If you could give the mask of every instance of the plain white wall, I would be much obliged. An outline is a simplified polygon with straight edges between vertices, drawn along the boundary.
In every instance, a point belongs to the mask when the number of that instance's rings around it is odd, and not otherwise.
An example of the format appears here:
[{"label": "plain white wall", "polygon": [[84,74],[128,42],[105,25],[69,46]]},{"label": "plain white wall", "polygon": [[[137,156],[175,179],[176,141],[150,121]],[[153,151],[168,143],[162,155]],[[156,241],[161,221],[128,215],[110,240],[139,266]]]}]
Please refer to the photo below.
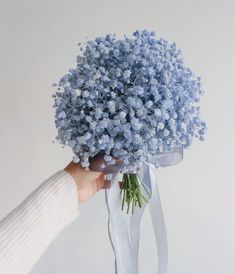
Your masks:
[{"label": "plain white wall", "polygon": [[[176,167],[158,170],[161,196],[168,233],[169,249],[169,274],[235,274],[234,252],[235,248],[235,201],[234,171],[235,137],[235,90],[234,71],[235,57],[234,53],[235,43],[234,31],[235,27],[235,2],[231,0],[180,0],[176,1],[152,0],[136,1],[128,0],[102,0],[98,1],[84,0],[14,0],[0,0],[0,6],[0,139],[0,219],[18,204],[45,179],[54,172],[64,167],[71,159],[71,152],[51,142],[55,135],[51,94],[54,92],[51,84],[56,81],[71,67],[75,65],[75,59],[78,52],[77,43],[87,37],[91,38],[111,32],[122,34],[131,34],[134,30],[147,28],[156,31],[158,35],[177,43],[178,47],[182,48],[187,62],[197,74],[202,76],[205,93],[201,103],[203,117],[207,120],[209,127],[206,143],[195,142],[191,149],[186,151],[184,161]],[[81,206],[81,216],[55,240],[33,270],[33,274],[54,274],[97,273],[108,274],[113,273],[113,254],[108,240],[106,223],[107,215],[104,203],[104,193],[100,192],[92,200]],[[141,245],[141,273],[154,273],[155,260],[152,234],[148,213],[142,226]]]}]

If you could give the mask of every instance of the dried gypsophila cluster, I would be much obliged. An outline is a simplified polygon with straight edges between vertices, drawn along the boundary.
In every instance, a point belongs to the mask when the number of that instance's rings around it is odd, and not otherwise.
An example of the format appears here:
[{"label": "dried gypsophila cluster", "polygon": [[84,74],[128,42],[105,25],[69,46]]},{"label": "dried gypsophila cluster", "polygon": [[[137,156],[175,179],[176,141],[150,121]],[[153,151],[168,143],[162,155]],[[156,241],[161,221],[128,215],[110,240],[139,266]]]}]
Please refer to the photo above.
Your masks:
[{"label": "dried gypsophila cluster", "polygon": [[[198,105],[202,92],[200,80],[185,64],[182,57],[181,51],[177,49],[175,43],[170,44],[162,38],[157,39],[154,32],[146,31],[135,31],[132,37],[128,38],[118,39],[113,34],[109,34],[104,37],[99,37],[86,43],[85,48],[81,48],[81,53],[77,58],[77,67],[71,69],[57,84],[57,91],[54,96],[55,100],[55,121],[58,132],[57,140],[62,144],[70,146],[74,153],[74,162],[80,162],[83,167],[88,168],[90,159],[99,152],[105,153],[105,159],[110,165],[115,164],[114,156],[123,160],[125,171],[135,172],[143,161],[153,161],[154,155],[166,151],[171,151],[174,146],[183,145],[184,149],[190,146],[194,137],[204,140],[206,125],[200,118],[200,109]],[[153,163],[156,167],[158,164],[155,159]]]}]

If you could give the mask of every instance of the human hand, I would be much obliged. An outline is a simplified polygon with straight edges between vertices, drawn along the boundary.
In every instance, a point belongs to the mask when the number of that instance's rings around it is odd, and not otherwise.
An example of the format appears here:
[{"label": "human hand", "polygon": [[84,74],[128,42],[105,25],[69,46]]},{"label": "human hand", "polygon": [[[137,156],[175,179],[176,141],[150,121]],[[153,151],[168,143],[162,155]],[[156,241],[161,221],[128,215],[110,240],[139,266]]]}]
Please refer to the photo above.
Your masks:
[{"label": "human hand", "polygon": [[79,201],[80,203],[85,201],[92,197],[93,195],[101,189],[109,188],[110,184],[110,181],[105,180],[105,173],[112,174],[116,172],[116,171],[120,169],[123,163],[120,159],[115,158],[116,162],[114,165],[108,165],[104,158],[104,154],[98,154],[92,158],[90,165],[89,170],[85,170],[81,165],[71,162],[64,170],[72,176],[77,186],[78,192]]},{"label": "human hand", "polygon": [[88,170],[86,170],[79,164],[71,162],[68,166],[65,167],[64,171],[65,171],[72,176],[76,184],[78,192],[78,198],[80,203],[84,202],[90,198],[97,192],[102,189],[107,188],[110,186],[110,182],[106,181],[104,172],[99,172]]}]

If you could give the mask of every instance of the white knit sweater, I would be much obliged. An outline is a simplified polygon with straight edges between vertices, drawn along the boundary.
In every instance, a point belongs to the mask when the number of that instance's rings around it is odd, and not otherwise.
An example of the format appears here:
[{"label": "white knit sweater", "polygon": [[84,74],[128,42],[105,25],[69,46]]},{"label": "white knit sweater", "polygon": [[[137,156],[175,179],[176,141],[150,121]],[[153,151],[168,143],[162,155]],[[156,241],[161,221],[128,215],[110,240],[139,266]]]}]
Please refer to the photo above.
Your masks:
[{"label": "white knit sweater", "polygon": [[76,186],[72,177],[67,173],[60,170],[43,183],[32,193],[16,208],[0,222],[0,274],[24,274],[29,273],[34,265],[54,238],[79,215],[78,206],[78,196]]}]

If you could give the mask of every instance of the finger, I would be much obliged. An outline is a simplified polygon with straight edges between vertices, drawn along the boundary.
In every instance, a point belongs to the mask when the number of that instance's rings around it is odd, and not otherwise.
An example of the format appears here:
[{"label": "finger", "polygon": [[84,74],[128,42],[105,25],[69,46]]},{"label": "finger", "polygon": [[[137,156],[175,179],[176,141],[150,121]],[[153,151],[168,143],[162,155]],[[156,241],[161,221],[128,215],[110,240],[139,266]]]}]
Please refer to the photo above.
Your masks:
[{"label": "finger", "polygon": [[105,175],[103,172],[95,181],[97,187],[97,191],[101,190],[104,186],[106,180],[105,179]]},{"label": "finger", "polygon": [[104,184],[102,188],[103,189],[109,189],[111,184],[111,181],[106,180],[105,179]]},{"label": "finger", "polygon": [[[106,189],[110,188],[111,184],[111,181],[107,180],[105,180],[104,183],[103,187],[102,188],[102,189]],[[119,182],[120,189],[123,189],[123,183],[121,182]]]}]

